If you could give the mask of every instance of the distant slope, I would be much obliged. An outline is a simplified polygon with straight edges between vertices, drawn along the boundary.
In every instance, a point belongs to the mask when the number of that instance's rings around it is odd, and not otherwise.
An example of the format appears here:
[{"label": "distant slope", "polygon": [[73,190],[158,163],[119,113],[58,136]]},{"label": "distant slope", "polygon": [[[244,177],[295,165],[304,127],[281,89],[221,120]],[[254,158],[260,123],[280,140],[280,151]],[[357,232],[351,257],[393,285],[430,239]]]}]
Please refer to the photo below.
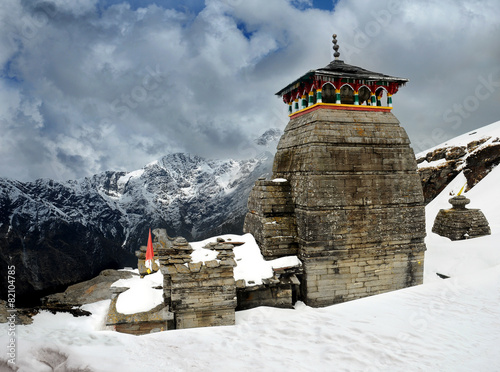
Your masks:
[{"label": "distant slope", "polygon": [[451,139],[426,151],[416,155],[426,203],[431,201],[463,170],[467,183],[467,190],[471,189],[495,167],[500,163],[500,121],[494,123]]}]

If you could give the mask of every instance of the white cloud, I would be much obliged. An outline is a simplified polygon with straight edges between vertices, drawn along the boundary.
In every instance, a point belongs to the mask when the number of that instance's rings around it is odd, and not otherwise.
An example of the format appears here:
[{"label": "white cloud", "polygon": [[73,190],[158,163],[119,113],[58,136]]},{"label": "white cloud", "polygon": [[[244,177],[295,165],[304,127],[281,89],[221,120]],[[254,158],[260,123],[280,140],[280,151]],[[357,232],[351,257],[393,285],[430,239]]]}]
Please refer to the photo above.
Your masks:
[{"label": "white cloud", "polygon": [[[496,108],[500,95],[500,76],[496,70],[500,56],[500,47],[495,38],[498,33],[500,4],[494,0],[477,2],[453,1],[398,2],[340,1],[333,12],[323,11],[285,0],[207,0],[203,8],[195,1],[195,12],[181,7],[166,9],[158,5],[123,3],[104,7],[96,0],[38,2],[29,6],[19,0],[7,2],[0,10],[4,22],[0,23],[0,62],[3,68],[0,83],[0,130],[10,135],[0,137],[0,175],[24,179],[39,177],[74,178],[109,169],[135,169],[169,152],[186,151],[213,157],[245,157],[251,153],[251,139],[270,127],[284,127],[287,121],[286,108],[273,93],[308,70],[326,65],[332,59],[331,34],[338,33],[341,56],[346,62],[384,73],[410,78],[410,83],[394,97],[395,113],[408,131],[417,151],[478,126],[498,120]],[[490,74],[494,84],[488,98],[474,101],[474,91]],[[465,112],[456,112],[456,106],[465,104]],[[28,148],[20,157],[12,155]]]},{"label": "white cloud", "polygon": [[[81,16],[94,11],[98,0],[50,0],[54,4],[58,11],[61,11],[73,14],[76,16]],[[39,3],[43,3],[43,1],[39,1]]]}]

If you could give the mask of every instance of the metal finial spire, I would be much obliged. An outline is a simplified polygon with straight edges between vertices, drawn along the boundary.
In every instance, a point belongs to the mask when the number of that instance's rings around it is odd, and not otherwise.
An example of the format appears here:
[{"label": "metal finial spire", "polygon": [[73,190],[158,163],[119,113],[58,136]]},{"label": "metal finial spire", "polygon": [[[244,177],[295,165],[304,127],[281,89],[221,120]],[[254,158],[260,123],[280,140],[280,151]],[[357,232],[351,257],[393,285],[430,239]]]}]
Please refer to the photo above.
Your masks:
[{"label": "metal finial spire", "polygon": [[332,37],[334,39],[332,39],[334,54],[335,60],[338,60],[340,55],[339,51],[338,53],[339,46],[337,44],[337,38],[336,40],[337,35],[335,34],[333,34]]}]

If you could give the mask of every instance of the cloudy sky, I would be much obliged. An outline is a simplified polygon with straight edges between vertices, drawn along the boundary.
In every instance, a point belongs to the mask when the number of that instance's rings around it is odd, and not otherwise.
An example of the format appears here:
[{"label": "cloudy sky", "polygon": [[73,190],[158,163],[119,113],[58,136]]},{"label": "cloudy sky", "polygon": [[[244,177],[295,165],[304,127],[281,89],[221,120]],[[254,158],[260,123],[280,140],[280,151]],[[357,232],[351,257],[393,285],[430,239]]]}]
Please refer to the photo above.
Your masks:
[{"label": "cloudy sky", "polygon": [[338,34],[341,56],[345,62],[375,71],[411,79],[394,97],[394,112],[408,132],[417,153],[449,138],[500,119],[500,2],[496,0],[379,0],[322,1],[300,0],[155,0],[2,0],[0,7],[0,176],[24,180],[46,177],[62,180],[82,177],[106,170],[134,170],[171,152],[189,152],[212,158],[247,158],[257,153],[252,140],[269,128],[284,128],[288,120],[286,106],[274,93],[310,69],[322,67],[332,61],[331,34]]}]

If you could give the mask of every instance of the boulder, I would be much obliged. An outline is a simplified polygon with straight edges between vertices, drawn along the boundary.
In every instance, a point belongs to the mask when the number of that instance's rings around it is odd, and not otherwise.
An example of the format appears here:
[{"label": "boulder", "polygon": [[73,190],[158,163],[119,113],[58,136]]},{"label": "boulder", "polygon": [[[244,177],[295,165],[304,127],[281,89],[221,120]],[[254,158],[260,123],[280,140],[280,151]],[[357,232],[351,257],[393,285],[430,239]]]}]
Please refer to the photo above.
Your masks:
[{"label": "boulder", "polygon": [[113,293],[110,288],[112,283],[113,283],[120,279],[127,279],[137,275],[129,271],[122,271],[107,269],[109,270],[104,270],[96,277],[90,280],[75,284],[68,287],[64,292],[54,294],[47,296],[42,299],[44,307],[53,308],[61,308],[79,306],[86,304],[108,299],[111,299]]}]

